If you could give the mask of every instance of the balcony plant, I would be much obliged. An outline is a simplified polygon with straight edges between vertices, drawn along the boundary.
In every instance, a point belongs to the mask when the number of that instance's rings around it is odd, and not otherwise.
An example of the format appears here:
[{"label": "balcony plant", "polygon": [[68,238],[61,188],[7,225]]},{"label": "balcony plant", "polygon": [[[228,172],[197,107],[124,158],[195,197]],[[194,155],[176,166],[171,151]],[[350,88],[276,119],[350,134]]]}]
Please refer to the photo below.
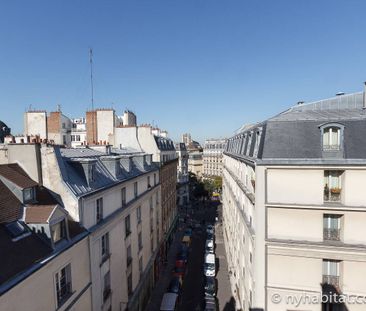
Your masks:
[{"label": "balcony plant", "polygon": [[331,188],[330,191],[332,194],[340,194],[341,192],[341,188]]}]

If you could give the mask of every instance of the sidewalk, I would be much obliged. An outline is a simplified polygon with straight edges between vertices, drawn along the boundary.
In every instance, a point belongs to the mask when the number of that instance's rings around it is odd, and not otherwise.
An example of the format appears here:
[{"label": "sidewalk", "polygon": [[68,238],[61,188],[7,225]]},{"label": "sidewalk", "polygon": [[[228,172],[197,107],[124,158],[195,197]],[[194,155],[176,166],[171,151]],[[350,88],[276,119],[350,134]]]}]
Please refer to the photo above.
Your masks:
[{"label": "sidewalk", "polygon": [[179,249],[178,248],[182,239],[184,231],[184,224],[178,223],[178,228],[168,253],[168,262],[161,273],[156,285],[152,293],[148,304],[145,311],[154,311],[159,310],[163,296],[166,291],[172,277],[172,271],[174,268],[176,255]]},{"label": "sidewalk", "polygon": [[228,266],[226,255],[223,232],[223,228],[221,220],[222,219],[220,216],[220,221],[216,223],[215,227],[216,247],[216,257],[219,261],[219,269],[216,276],[218,285],[217,292],[217,298],[219,306],[218,310],[223,311],[235,310],[235,301],[232,294],[231,288],[231,284],[229,275]]}]

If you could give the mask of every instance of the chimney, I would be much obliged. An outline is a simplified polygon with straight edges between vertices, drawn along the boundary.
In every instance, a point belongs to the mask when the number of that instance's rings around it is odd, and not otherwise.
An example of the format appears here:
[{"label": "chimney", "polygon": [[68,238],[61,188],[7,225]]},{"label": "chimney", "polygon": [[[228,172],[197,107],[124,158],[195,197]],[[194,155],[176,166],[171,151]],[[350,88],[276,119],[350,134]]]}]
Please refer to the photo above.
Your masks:
[{"label": "chimney", "polygon": [[297,102],[297,105],[303,105],[304,103],[304,101],[301,101]]},{"label": "chimney", "polygon": [[335,96],[341,96],[346,94],[343,92],[339,92],[335,94],[337,95]]},{"label": "chimney", "polygon": [[363,109],[366,109],[366,82],[364,82],[364,86],[363,99]]}]

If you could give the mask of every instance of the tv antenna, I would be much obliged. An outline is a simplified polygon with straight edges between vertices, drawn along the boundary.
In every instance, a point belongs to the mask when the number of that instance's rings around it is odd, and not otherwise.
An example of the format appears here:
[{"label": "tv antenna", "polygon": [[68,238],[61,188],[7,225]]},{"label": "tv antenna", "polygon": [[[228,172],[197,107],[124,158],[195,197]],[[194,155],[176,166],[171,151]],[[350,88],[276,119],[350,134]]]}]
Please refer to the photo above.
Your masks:
[{"label": "tv antenna", "polygon": [[93,85],[93,51],[91,47],[89,50],[90,69],[90,73],[91,87],[91,100],[92,110],[94,110],[94,94]]}]

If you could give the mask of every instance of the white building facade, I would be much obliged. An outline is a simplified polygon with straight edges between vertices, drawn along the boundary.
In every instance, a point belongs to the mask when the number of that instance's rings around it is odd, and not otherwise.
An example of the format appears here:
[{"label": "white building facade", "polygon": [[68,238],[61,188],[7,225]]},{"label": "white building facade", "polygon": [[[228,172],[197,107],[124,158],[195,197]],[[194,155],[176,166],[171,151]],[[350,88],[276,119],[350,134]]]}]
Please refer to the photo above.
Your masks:
[{"label": "white building facade", "polygon": [[[245,310],[264,310],[268,311],[299,310],[364,310],[365,304],[354,301],[366,296],[366,287],[363,281],[366,264],[366,242],[363,223],[366,218],[366,197],[361,188],[366,175],[366,142],[363,133],[366,129],[366,117],[362,111],[365,106],[364,93],[356,93],[307,104],[297,105],[282,113],[261,123],[247,128],[242,132],[229,139],[224,156],[223,189],[223,215],[225,246],[228,257],[231,283],[238,308]],[[330,303],[330,297],[333,293],[341,304]],[[356,298],[352,302],[339,300],[344,296]]]},{"label": "white building facade", "polygon": [[217,176],[222,177],[222,166],[223,152],[226,146],[226,139],[209,139],[205,141],[203,152],[203,176],[208,178]]}]

